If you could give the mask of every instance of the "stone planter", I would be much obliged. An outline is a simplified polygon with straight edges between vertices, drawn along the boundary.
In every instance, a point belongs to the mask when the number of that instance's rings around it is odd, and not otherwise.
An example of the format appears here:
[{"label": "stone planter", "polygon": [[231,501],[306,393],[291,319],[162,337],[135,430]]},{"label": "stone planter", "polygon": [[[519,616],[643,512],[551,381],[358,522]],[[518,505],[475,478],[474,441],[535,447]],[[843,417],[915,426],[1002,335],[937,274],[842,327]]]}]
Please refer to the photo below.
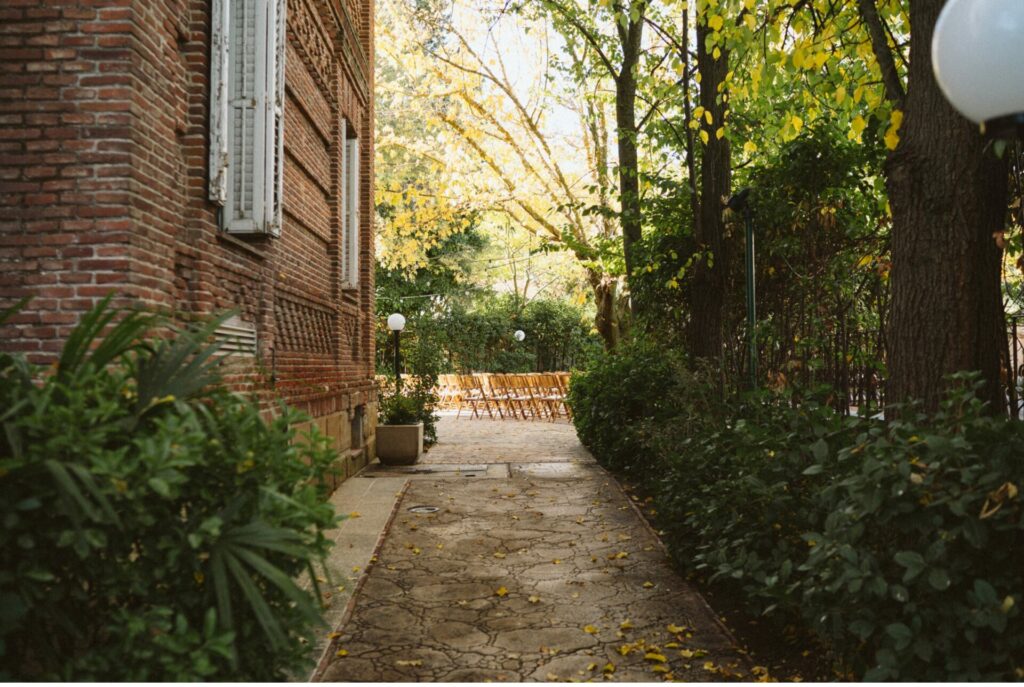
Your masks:
[{"label": "stone planter", "polygon": [[383,465],[410,465],[417,462],[423,450],[423,422],[411,425],[378,425],[376,429],[376,453],[377,457]]}]

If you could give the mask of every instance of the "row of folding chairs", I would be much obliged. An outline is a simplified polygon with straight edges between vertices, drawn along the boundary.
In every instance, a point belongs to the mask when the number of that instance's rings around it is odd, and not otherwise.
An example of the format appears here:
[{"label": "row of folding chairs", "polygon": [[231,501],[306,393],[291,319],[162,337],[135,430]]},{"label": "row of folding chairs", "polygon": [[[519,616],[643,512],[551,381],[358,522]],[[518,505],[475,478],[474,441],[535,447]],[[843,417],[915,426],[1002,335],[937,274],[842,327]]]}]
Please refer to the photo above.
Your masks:
[{"label": "row of folding chairs", "polygon": [[486,414],[488,418],[556,421],[560,419],[571,420],[571,411],[566,401],[570,373],[551,373],[502,374],[496,373],[461,374],[439,374],[437,392],[441,409],[456,410],[457,419],[465,412],[472,418],[481,418]]}]

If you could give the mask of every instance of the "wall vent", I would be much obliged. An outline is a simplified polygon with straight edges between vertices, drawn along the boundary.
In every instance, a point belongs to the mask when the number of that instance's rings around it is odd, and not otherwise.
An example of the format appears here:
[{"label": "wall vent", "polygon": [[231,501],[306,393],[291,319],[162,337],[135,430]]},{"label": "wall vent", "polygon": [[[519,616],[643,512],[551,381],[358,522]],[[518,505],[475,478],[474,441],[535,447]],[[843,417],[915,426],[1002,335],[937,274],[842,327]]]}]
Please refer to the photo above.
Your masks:
[{"label": "wall vent", "polygon": [[255,325],[243,321],[237,316],[232,316],[219,326],[215,331],[214,336],[216,341],[221,343],[220,351],[229,355],[252,356],[257,355],[257,335]]}]

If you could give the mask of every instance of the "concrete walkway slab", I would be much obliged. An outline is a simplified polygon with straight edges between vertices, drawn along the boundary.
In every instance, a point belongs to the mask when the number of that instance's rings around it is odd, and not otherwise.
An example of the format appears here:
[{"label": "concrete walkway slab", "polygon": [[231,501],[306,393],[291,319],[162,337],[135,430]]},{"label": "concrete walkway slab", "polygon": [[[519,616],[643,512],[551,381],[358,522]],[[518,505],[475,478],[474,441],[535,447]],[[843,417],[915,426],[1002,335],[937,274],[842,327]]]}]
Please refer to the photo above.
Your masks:
[{"label": "concrete walkway slab", "polygon": [[[517,422],[518,447],[513,446],[506,432],[511,422],[444,418],[440,430],[445,459],[434,464],[477,466],[510,463],[504,477],[484,479],[420,473],[409,479],[381,545],[314,679],[324,681],[551,681],[584,680],[649,681],[665,679],[711,681],[750,676],[745,658],[700,595],[674,573],[659,541],[613,479],[577,443],[571,426]],[[388,482],[375,493],[395,495],[398,477],[355,478],[348,483]],[[409,508],[426,505],[439,509],[431,513],[409,512]],[[347,547],[344,533],[339,532],[339,547]],[[491,435],[498,449],[487,449]],[[557,457],[546,452],[558,446]]]},{"label": "concrete walkway slab", "polygon": [[[406,478],[384,478],[373,480],[347,479],[332,495],[331,502],[337,512],[349,516],[328,533],[334,544],[325,563],[327,569],[317,579],[324,597],[324,620],[328,627],[334,628],[342,623],[354,593],[363,578],[391,518],[393,511],[407,484]],[[312,654],[322,660],[330,642],[326,635],[322,635]],[[313,585],[307,575],[301,579],[301,585],[308,589]]]}]

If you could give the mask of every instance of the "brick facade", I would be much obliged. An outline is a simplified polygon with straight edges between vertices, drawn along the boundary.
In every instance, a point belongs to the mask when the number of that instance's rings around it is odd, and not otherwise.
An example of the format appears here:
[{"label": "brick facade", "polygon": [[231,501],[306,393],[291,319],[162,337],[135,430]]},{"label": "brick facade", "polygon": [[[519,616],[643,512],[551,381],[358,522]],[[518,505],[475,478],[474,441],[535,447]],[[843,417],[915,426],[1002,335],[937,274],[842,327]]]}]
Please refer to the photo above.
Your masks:
[{"label": "brick facade", "polygon": [[[363,435],[361,445],[372,453],[376,400],[373,385],[373,9],[370,0],[287,0],[285,99],[284,219],[280,238],[236,238],[218,230],[218,207],[208,200],[210,0],[4,0],[0,5],[0,306],[31,295],[32,304],[0,332],[0,347],[26,352],[35,363],[51,361],[80,314],[113,290],[122,304],[140,303],[194,316],[234,309],[257,330],[258,356],[238,365],[229,381],[240,389],[258,391],[269,409],[276,396],[305,411],[339,445],[347,473],[366,460],[367,451],[349,451],[353,431]],[[358,289],[342,289],[340,278],[342,237],[340,149],[347,134],[360,137],[360,276]]]}]

